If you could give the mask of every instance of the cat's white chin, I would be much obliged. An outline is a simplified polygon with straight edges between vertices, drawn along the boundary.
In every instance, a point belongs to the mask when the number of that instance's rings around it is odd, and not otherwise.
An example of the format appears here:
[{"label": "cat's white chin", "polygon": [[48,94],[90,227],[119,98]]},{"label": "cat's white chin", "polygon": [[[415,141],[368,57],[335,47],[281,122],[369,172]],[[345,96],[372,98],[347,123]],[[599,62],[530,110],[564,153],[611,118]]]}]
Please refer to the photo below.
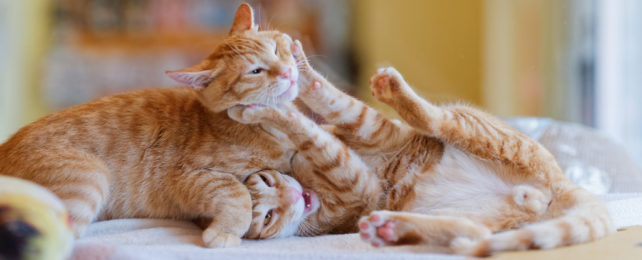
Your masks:
[{"label": "cat's white chin", "polygon": [[302,193],[302,196],[304,200],[304,205],[303,218],[304,218],[315,212],[319,208],[320,204],[318,197],[314,192],[310,190],[304,189]]},{"label": "cat's white chin", "polygon": [[297,97],[298,93],[298,87],[295,81],[290,81],[290,83],[287,89],[276,97],[281,102],[288,102],[292,101]]}]

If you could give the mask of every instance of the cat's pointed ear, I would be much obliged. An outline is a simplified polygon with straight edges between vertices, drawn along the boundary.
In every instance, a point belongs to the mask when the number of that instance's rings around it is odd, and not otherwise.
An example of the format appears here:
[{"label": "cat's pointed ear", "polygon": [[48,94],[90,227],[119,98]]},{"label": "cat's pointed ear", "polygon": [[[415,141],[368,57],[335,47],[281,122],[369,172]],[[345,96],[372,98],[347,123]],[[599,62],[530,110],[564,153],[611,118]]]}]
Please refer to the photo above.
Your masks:
[{"label": "cat's pointed ear", "polygon": [[251,29],[254,25],[253,10],[249,4],[244,3],[239,6],[236,12],[234,21],[231,29],[229,34],[233,34],[245,31]]},{"label": "cat's pointed ear", "polygon": [[196,90],[199,90],[205,87],[212,81],[213,77],[214,71],[210,69],[206,70],[193,71],[190,67],[181,70],[169,71],[165,72],[169,77],[178,82],[185,85],[190,87]]}]

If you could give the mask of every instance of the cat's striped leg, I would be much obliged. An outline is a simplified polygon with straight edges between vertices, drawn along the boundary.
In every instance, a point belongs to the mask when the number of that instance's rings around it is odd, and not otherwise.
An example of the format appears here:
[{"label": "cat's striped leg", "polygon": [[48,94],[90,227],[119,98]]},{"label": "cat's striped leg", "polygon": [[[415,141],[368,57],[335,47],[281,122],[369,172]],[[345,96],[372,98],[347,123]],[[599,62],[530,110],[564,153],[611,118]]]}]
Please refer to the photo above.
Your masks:
[{"label": "cat's striped leg", "polygon": [[300,90],[299,97],[308,107],[321,116],[329,124],[334,125],[333,133],[353,149],[365,148],[370,150],[383,149],[387,146],[402,143],[408,135],[409,128],[384,117],[379,112],[340,90],[311,67],[307,60],[299,42],[295,41],[293,45],[293,55],[297,61],[300,72],[298,82]]},{"label": "cat's striped leg", "polygon": [[212,248],[236,246],[241,243],[241,238],[249,228],[252,218],[252,204],[250,194],[246,187],[231,174],[198,169],[190,174],[175,174],[172,182],[168,182],[168,190],[172,191],[175,204],[179,206],[184,215],[196,218],[213,219],[201,235],[205,246]]},{"label": "cat's striped leg", "polygon": [[555,161],[554,157],[544,148],[540,144],[515,130],[495,117],[481,111],[465,105],[455,105],[442,107],[434,105],[417,95],[406,82],[398,71],[391,67],[379,69],[377,73],[371,79],[372,92],[377,99],[395,109],[406,122],[417,130],[430,136],[436,137],[485,159],[495,160],[518,169],[530,178],[534,177],[540,180],[550,180],[550,173],[557,174],[561,172]]},{"label": "cat's striped leg", "polygon": [[377,247],[387,245],[423,245],[446,248],[449,248],[462,240],[467,241],[480,241],[491,236],[491,231],[484,226],[473,222],[465,218],[459,217],[429,215],[407,212],[383,211],[374,211],[370,215],[362,217],[359,223],[360,235],[363,240]]},{"label": "cat's striped leg", "polygon": [[307,118],[293,108],[277,109],[266,107],[253,106],[255,107],[236,107],[227,110],[230,117],[242,123],[260,123],[265,126],[274,128],[286,134],[296,147],[297,151],[292,160],[292,176],[296,179],[305,187],[315,191],[322,206],[301,225],[298,232],[299,235],[313,235],[331,232],[336,233],[343,233],[356,231],[356,222],[358,217],[375,209],[380,198],[381,188],[378,179],[361,160],[360,157],[334,136],[320,128],[317,124]]},{"label": "cat's striped leg", "polygon": [[371,80],[373,93],[378,99],[394,108],[405,121],[419,131],[429,136],[436,137],[467,152],[488,160],[508,167],[502,171],[502,177],[513,183],[525,183],[529,186],[516,187],[510,197],[516,204],[531,212],[542,212],[542,207],[539,199],[534,199],[528,194],[550,194],[551,200],[545,205],[544,214],[541,218],[547,221],[526,225],[519,229],[499,233],[467,249],[460,248],[462,253],[477,255],[489,255],[495,252],[510,250],[523,250],[533,248],[551,248],[559,246],[581,243],[597,239],[613,231],[611,219],[603,202],[588,192],[580,188],[565,177],[562,171],[551,154],[537,142],[520,133],[494,117],[474,108],[460,105],[441,107],[431,104],[418,96],[408,85],[394,68],[383,68]]}]

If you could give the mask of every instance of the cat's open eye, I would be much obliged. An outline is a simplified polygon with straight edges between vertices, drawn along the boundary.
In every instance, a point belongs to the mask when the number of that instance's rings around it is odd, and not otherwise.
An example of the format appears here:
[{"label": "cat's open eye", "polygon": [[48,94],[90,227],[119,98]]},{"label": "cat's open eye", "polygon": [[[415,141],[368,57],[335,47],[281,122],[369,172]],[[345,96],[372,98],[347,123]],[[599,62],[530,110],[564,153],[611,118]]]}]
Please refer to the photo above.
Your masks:
[{"label": "cat's open eye", "polygon": [[258,74],[264,71],[265,70],[261,68],[257,68],[253,70],[249,73],[254,74]]},{"label": "cat's open eye", "polygon": [[274,185],[271,183],[271,179],[269,178],[263,174],[259,174],[259,175],[262,180],[268,187],[272,187]]},{"label": "cat's open eye", "polygon": [[273,211],[275,210],[271,209],[267,212],[267,213],[264,220],[264,226],[268,226],[270,223],[273,215]]}]

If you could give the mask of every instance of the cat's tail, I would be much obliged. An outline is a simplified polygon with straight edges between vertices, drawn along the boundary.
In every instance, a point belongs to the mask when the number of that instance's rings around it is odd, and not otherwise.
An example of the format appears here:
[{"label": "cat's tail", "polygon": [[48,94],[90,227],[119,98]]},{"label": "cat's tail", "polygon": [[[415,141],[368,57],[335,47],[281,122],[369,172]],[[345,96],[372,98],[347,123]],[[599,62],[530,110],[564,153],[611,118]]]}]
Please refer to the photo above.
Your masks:
[{"label": "cat's tail", "polygon": [[602,201],[585,190],[573,185],[565,185],[559,184],[553,200],[549,208],[549,213],[552,213],[553,218],[530,224],[518,229],[496,233],[484,240],[477,242],[460,241],[459,245],[453,244],[456,253],[477,256],[489,256],[496,252],[535,249],[546,249],[583,243],[599,239],[614,231],[614,227],[606,206]]}]

